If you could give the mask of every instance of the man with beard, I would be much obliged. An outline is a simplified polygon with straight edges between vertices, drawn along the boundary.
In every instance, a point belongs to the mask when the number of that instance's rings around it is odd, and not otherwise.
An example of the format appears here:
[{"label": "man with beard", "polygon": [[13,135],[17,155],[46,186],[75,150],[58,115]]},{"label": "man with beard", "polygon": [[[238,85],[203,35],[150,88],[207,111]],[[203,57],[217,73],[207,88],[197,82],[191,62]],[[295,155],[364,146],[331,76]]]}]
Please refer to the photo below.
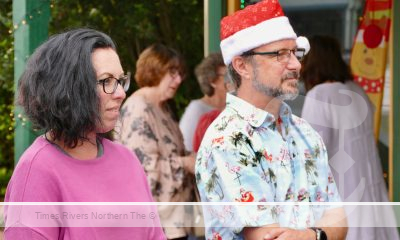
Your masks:
[{"label": "man with beard", "polygon": [[207,239],[344,239],[347,231],[346,220],[342,206],[335,204],[320,204],[319,202],[341,202],[328,162],[326,148],[318,133],[312,129],[306,121],[292,114],[289,106],[282,101],[296,98],[298,91],[297,87],[302,58],[309,50],[308,40],[295,34],[278,1],[274,0],[265,0],[237,12],[221,20],[221,49],[228,72],[237,88],[236,95],[227,94],[227,107],[208,128],[198,152],[196,166],[196,179],[202,202],[215,202],[203,206]]}]

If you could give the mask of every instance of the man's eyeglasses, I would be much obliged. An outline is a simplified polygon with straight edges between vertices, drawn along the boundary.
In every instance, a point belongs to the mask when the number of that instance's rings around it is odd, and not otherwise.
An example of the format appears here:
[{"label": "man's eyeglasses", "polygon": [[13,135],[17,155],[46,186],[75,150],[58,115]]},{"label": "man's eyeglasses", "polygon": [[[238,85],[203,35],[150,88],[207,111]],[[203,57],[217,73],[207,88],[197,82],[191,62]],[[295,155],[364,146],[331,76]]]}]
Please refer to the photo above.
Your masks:
[{"label": "man's eyeglasses", "polygon": [[270,55],[275,56],[277,57],[277,61],[284,63],[288,63],[290,59],[291,55],[292,52],[298,60],[301,61],[304,57],[305,53],[305,49],[303,48],[298,48],[296,49],[281,49],[277,51],[265,52],[260,52],[248,51],[242,54],[242,56],[262,55]]},{"label": "man's eyeglasses", "polygon": [[122,76],[118,79],[114,77],[108,77],[104,79],[98,80],[97,79],[97,84],[101,84],[103,87],[103,91],[107,94],[111,94],[115,93],[119,83],[123,88],[125,92],[127,92],[129,88],[130,82],[131,73],[129,72],[125,75]]}]

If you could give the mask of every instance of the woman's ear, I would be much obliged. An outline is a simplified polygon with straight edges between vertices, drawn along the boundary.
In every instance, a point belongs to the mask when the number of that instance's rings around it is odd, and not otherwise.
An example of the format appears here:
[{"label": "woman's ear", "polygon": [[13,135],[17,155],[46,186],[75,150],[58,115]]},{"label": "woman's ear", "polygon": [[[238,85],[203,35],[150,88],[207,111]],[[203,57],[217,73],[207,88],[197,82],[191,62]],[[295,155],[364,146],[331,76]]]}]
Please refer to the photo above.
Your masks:
[{"label": "woman's ear", "polygon": [[247,62],[242,56],[235,56],[232,60],[232,66],[241,77],[242,81],[244,79],[249,79],[250,77],[250,64],[248,64],[248,60]]}]

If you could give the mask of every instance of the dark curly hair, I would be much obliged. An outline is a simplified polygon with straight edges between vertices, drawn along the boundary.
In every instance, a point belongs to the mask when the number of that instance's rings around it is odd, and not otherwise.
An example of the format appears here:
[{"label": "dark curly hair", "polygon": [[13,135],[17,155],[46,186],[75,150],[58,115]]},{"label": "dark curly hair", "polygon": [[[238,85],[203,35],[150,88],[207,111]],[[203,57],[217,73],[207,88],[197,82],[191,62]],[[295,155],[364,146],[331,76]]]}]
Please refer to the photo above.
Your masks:
[{"label": "dark curly hair", "polygon": [[35,51],[28,61],[25,69],[19,81],[17,103],[22,106],[26,114],[35,128],[49,133],[53,140],[62,140],[66,147],[75,148],[80,141],[86,139],[86,134],[96,130],[96,125],[101,124],[99,111],[100,106],[96,83],[96,74],[92,62],[92,52],[99,48],[111,48],[115,50],[115,45],[111,38],[103,33],[92,29],[81,28],[54,35],[39,47]]}]

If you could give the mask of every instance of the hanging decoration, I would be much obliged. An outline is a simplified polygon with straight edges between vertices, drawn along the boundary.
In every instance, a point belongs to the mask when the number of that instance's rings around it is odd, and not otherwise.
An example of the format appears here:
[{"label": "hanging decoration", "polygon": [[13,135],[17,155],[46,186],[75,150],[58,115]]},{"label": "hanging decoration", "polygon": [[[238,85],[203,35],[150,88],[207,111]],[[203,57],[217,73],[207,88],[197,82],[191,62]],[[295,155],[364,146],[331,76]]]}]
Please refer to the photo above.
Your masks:
[{"label": "hanging decoration", "polygon": [[361,19],[359,28],[354,41],[350,61],[350,65],[356,82],[363,87],[376,109],[374,118],[375,138],[378,139],[379,133],[382,101],[383,95],[384,83],[387,60],[388,45],[390,29],[392,0],[367,0],[365,6],[363,17]]}]

